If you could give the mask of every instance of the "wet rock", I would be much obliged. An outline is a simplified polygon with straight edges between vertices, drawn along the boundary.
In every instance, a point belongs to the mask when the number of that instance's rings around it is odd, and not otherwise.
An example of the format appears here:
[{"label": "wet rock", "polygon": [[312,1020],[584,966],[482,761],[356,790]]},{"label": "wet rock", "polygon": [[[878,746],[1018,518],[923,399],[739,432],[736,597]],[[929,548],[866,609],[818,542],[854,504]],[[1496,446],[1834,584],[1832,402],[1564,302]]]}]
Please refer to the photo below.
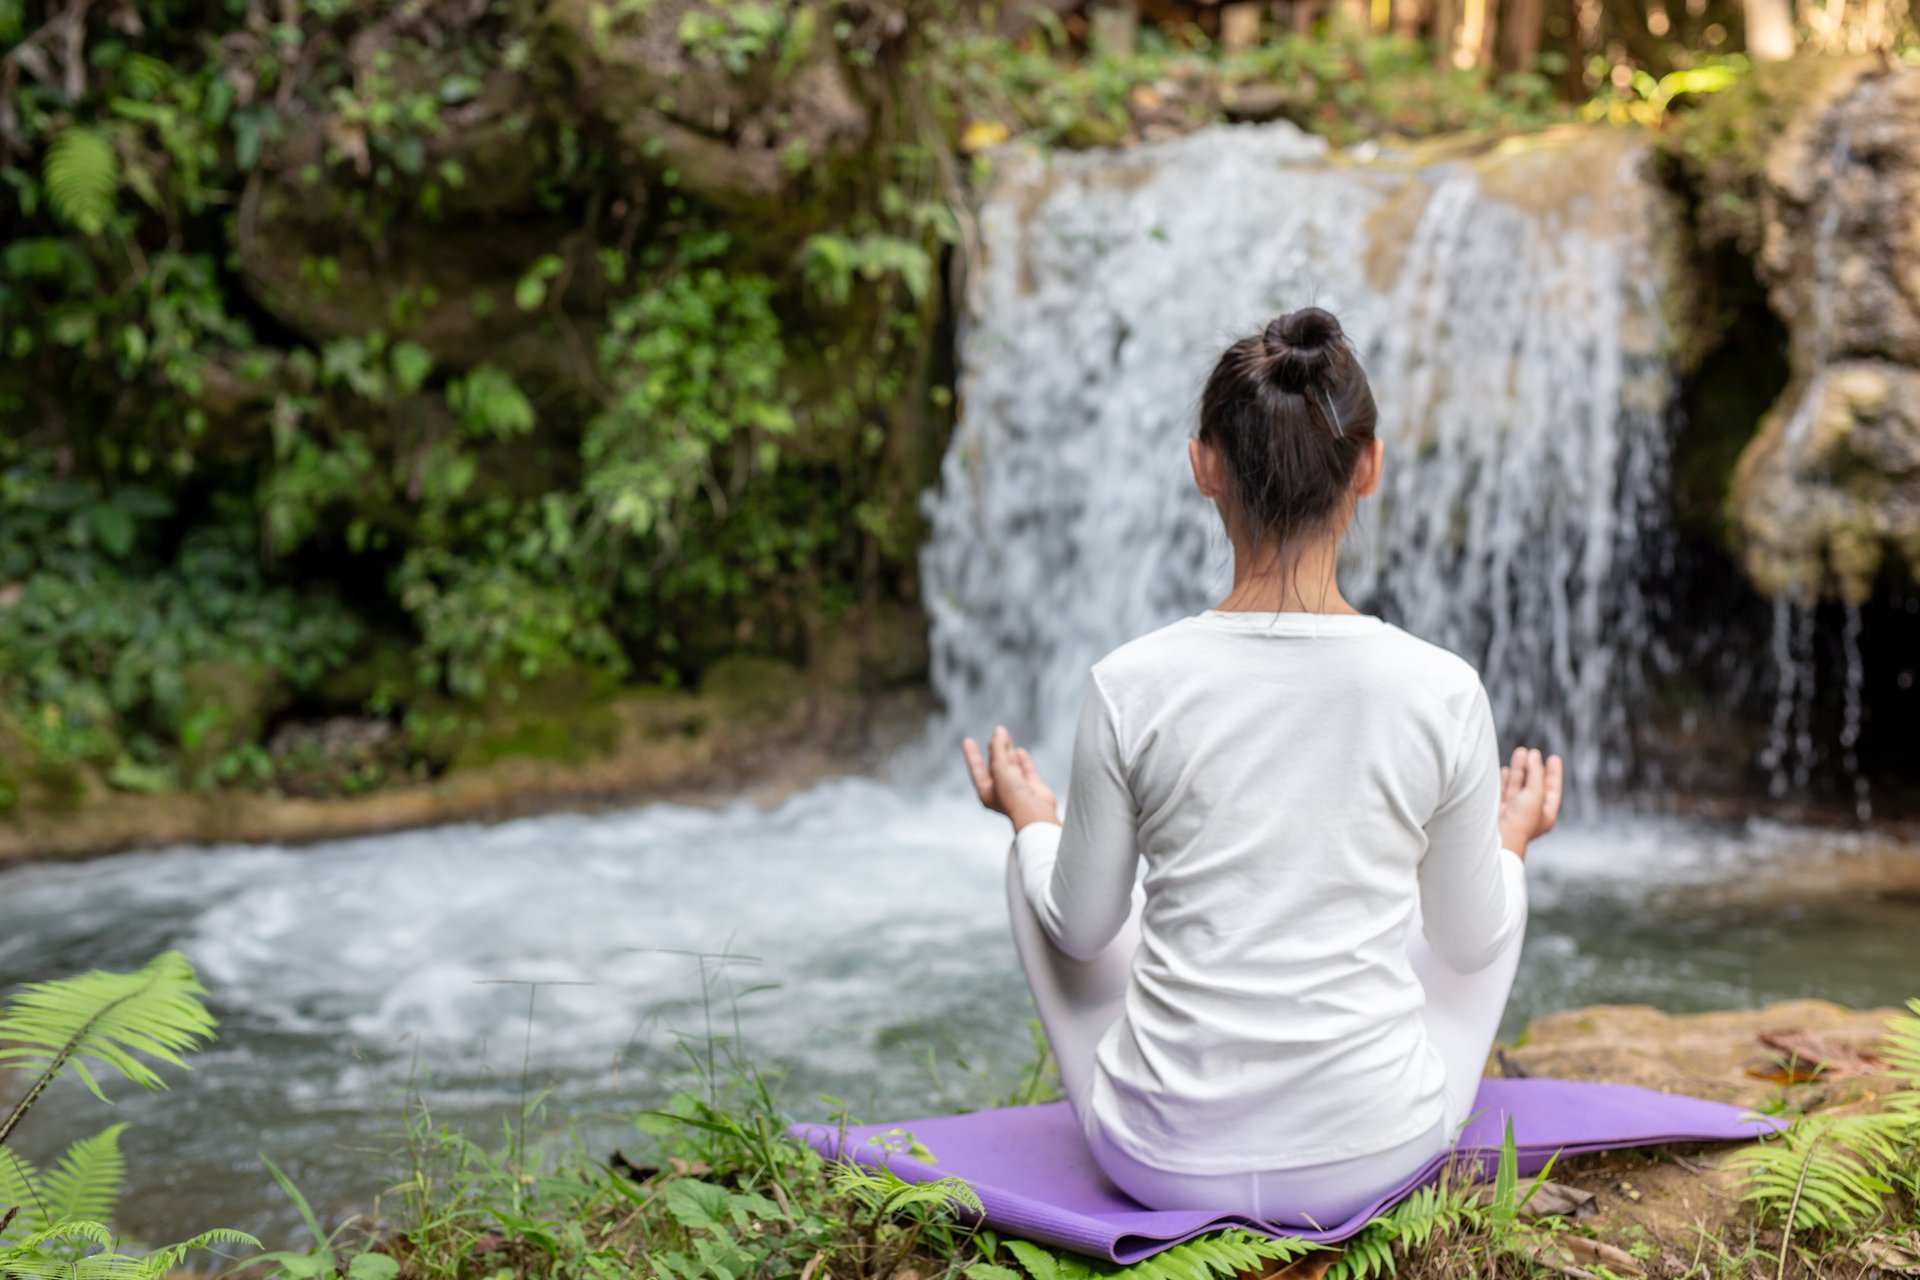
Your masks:
[{"label": "wet rock", "polygon": [[1920,572],[1920,246],[1920,85],[1920,72],[1859,60],[1815,61],[1757,75],[1753,87],[1709,108],[1671,149],[1696,189],[1696,231],[1705,242],[1732,241],[1749,255],[1770,307],[1788,327],[1791,380],[1739,460],[1729,500],[1729,515],[1751,580],[1770,595],[1835,596],[1855,605],[1868,598],[1889,555]]},{"label": "wet rock", "polygon": [[1220,105],[1229,119],[1240,122],[1264,122],[1279,119],[1301,109],[1304,95],[1292,86],[1271,82],[1250,82],[1224,86],[1220,92]]}]

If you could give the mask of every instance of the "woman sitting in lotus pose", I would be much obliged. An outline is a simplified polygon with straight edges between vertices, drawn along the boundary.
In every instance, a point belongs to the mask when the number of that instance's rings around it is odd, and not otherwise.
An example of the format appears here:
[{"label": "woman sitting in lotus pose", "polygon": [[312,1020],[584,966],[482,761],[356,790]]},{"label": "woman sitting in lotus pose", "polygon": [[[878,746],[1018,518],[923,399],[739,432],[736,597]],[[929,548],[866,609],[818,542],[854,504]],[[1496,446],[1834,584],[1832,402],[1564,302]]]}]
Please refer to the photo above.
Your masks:
[{"label": "woman sitting in lotus pose", "polygon": [[1093,666],[1078,724],[1065,820],[1027,752],[998,727],[985,753],[969,738],[963,751],[982,802],[1013,820],[1008,886],[1016,943],[1068,1097],[1099,1164],[1120,1188],[1148,1207],[1238,1212],[1273,1221],[1328,1225],[1352,1215],[1446,1149],[1468,1114],[1516,971],[1527,909],[1523,862],[1529,843],[1553,828],[1562,795],[1562,760],[1523,748],[1502,768],[1488,697],[1469,663],[1348,605],[1334,580],[1339,547],[1357,501],[1378,489],[1384,459],[1369,382],[1333,315],[1313,307],[1284,316],[1225,351],[1206,384],[1190,460],[1198,490],[1216,505],[1234,552],[1233,588],[1220,605],[1123,645]]}]

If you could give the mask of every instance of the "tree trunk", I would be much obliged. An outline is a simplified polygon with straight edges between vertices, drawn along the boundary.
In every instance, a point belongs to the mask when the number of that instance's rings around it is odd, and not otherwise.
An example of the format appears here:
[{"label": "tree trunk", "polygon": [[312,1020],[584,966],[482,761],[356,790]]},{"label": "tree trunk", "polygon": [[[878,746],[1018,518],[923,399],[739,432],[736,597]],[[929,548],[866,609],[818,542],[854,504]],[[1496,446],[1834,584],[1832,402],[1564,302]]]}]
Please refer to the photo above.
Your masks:
[{"label": "tree trunk", "polygon": [[1236,0],[1221,7],[1220,14],[1220,40],[1222,49],[1229,54],[1241,52],[1254,47],[1259,43],[1262,14],[1261,6],[1251,0]]},{"label": "tree trunk", "polygon": [[1090,25],[1090,43],[1095,50],[1123,57],[1134,54],[1139,23],[1139,0],[1118,0],[1118,2],[1090,7],[1088,14]]},{"label": "tree trunk", "polygon": [[1492,27],[1497,13],[1495,0],[1465,0],[1459,32],[1452,56],[1453,65],[1463,68],[1485,66],[1491,46]]},{"label": "tree trunk", "polygon": [[1498,61],[1503,70],[1518,71],[1531,69],[1540,49],[1544,18],[1544,0],[1504,0],[1498,32]]},{"label": "tree trunk", "polygon": [[1791,58],[1795,49],[1794,29],[1788,0],[1743,0],[1747,52],[1755,62],[1782,61]]},{"label": "tree trunk", "polygon": [[1433,0],[1433,21],[1432,36],[1435,60],[1438,65],[1445,67],[1452,66],[1461,5],[1461,0]]}]

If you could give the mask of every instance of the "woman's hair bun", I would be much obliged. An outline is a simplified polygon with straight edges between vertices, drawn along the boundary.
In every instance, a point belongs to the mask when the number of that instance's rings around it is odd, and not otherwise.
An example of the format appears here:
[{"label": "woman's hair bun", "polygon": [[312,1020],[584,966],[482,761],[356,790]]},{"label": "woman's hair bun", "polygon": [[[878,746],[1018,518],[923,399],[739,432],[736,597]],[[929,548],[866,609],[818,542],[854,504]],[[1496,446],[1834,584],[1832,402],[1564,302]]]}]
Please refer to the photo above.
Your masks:
[{"label": "woman's hair bun", "polygon": [[1344,343],[1344,335],[1338,320],[1330,313],[1318,307],[1307,307],[1275,318],[1265,328],[1263,339],[1271,377],[1285,390],[1300,391],[1314,384],[1331,369]]}]

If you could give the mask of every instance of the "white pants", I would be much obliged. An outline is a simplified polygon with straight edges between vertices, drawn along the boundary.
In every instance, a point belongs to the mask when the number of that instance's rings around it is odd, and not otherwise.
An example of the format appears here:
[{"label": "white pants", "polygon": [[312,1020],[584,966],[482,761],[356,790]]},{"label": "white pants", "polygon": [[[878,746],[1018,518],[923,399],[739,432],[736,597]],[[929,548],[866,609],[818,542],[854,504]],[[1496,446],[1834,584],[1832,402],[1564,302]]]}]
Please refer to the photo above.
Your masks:
[{"label": "white pants", "polygon": [[1383,1152],[1322,1165],[1230,1174],[1183,1174],[1156,1169],[1122,1152],[1105,1137],[1088,1106],[1097,1044],[1122,1014],[1133,956],[1138,946],[1144,894],[1136,887],[1133,911],[1117,937],[1104,951],[1085,961],[1072,960],[1053,946],[1026,898],[1016,861],[1009,857],[1007,892],[1015,945],[1069,1102],[1103,1171],[1128,1195],[1150,1208],[1236,1212],[1267,1221],[1329,1226],[1347,1219],[1446,1149],[1470,1112],[1517,969],[1521,943],[1519,934],[1486,968],[1464,975],[1435,957],[1415,919],[1409,931],[1408,957],[1426,995],[1421,1018],[1445,1070],[1445,1113],[1430,1132]]}]

